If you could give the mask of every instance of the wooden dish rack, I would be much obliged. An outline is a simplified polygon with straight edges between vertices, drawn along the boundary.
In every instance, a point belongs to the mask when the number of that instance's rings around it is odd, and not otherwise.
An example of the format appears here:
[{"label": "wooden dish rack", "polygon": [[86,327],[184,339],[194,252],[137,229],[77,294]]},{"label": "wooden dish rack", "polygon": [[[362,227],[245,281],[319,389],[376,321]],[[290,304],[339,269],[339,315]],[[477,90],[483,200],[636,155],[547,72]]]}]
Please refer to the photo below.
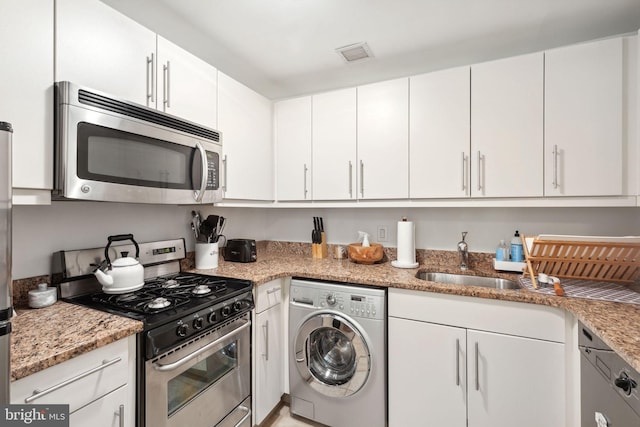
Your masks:
[{"label": "wooden dish rack", "polygon": [[633,284],[640,276],[640,243],[636,242],[612,241],[601,242],[595,241],[541,239],[535,236],[529,249],[527,243],[533,236],[525,237],[523,234],[522,238],[527,267],[533,286],[537,289],[536,274],[541,273],[561,278],[610,282],[622,284]]}]

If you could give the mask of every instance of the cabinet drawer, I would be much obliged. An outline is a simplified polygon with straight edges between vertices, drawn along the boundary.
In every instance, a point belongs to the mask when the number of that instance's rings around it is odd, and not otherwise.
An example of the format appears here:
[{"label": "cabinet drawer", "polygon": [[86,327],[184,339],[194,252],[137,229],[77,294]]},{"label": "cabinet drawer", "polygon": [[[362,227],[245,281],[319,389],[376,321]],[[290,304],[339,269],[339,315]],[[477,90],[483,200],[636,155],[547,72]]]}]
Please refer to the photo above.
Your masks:
[{"label": "cabinet drawer", "polygon": [[408,319],[493,332],[564,343],[565,339],[565,315],[562,309],[532,304],[426,292],[397,289],[390,289],[388,305],[389,316]]},{"label": "cabinet drawer", "polygon": [[[81,427],[85,426],[98,427],[119,427],[123,425],[126,427],[131,427],[135,425],[133,417],[135,412],[128,401],[129,391],[128,389],[129,385],[125,385],[90,404],[81,408],[70,415],[70,427]],[[122,413],[123,418],[123,424],[120,423],[120,417]],[[122,412],[120,408],[122,404]]]},{"label": "cabinet drawer", "polygon": [[17,404],[31,403],[36,404],[69,404],[71,413],[127,383],[128,373],[128,343],[127,339],[123,339],[21,379],[11,384],[11,402]]},{"label": "cabinet drawer", "polygon": [[256,312],[259,313],[273,306],[280,304],[282,299],[282,279],[277,279],[261,285],[256,288],[255,297]]}]

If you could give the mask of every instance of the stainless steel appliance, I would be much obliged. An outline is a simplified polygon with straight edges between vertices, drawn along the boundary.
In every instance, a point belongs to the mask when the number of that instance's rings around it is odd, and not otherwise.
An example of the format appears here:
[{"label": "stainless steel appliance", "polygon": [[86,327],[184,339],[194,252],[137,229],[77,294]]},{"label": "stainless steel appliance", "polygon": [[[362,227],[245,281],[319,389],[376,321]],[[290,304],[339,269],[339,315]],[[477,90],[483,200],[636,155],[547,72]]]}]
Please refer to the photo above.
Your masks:
[{"label": "stainless steel appliance", "polygon": [[586,427],[631,426],[640,426],[640,394],[638,390],[639,374],[619,356],[601,339],[583,324],[579,322],[579,347],[581,355],[581,426]]},{"label": "stainless steel appliance", "polygon": [[291,413],[334,427],[385,427],[387,422],[386,411],[386,299],[385,290],[317,281],[293,279],[290,286],[289,321],[290,346],[289,367]]},{"label": "stainless steel appliance", "polygon": [[12,264],[11,252],[12,246],[12,236],[11,232],[12,218],[12,134],[13,130],[11,124],[0,121],[0,404],[8,404],[10,400],[10,340],[11,324],[10,319],[13,313],[11,292],[12,286],[11,268]]},{"label": "stainless steel appliance", "polygon": [[54,197],[100,201],[167,204],[185,204],[212,203],[222,200],[221,163],[222,138],[219,132],[156,110],[113,97],[104,93],[67,82],[60,82],[56,84],[56,104],[55,184]]},{"label": "stainless steel appliance", "polygon": [[[145,282],[142,288],[133,292],[121,294],[104,293],[95,277],[90,274],[93,268],[89,265],[100,263],[104,255],[104,248],[57,252],[53,259],[60,273],[58,284],[62,298],[68,301],[144,321],[144,331],[138,335],[137,352],[137,425],[152,427],[187,426],[194,427],[228,426],[251,426],[250,388],[251,384],[250,314],[253,304],[252,281],[180,272],[180,262],[185,256],[184,239],[139,244],[140,262],[144,267]],[[133,253],[135,248],[132,244],[109,247],[110,258],[121,252]]]}]

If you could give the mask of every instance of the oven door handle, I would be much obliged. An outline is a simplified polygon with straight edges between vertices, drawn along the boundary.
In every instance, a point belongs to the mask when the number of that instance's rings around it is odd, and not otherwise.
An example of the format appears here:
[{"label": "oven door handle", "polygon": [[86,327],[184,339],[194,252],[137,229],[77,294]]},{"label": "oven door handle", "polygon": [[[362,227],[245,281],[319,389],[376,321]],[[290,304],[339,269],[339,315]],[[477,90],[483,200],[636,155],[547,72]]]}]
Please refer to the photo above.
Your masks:
[{"label": "oven door handle", "polygon": [[226,339],[232,336],[237,334],[251,325],[251,321],[249,320],[242,325],[230,332],[212,342],[197,350],[185,357],[177,361],[172,363],[166,364],[153,363],[152,365],[155,370],[163,372],[175,370],[176,369],[190,361]]},{"label": "oven door handle", "polygon": [[246,413],[243,417],[235,426],[236,427],[240,427],[251,415],[251,409],[243,405],[241,405],[237,407],[240,410],[246,411]]},{"label": "oven door handle", "polygon": [[201,202],[205,193],[206,188],[208,179],[208,161],[206,151],[199,141],[196,141],[196,147],[200,153],[201,159],[202,176],[201,178],[200,191],[194,191],[194,198],[197,203]]}]

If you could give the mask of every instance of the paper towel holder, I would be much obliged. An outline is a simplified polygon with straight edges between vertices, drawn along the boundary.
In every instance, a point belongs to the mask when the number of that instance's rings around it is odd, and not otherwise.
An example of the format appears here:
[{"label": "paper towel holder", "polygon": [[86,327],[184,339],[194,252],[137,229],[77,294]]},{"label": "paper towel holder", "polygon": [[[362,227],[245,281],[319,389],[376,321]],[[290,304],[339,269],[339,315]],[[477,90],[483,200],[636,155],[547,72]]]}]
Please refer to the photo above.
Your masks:
[{"label": "paper towel holder", "polygon": [[[398,268],[405,268],[409,269],[418,267],[419,263],[415,261],[415,230],[412,230],[411,234],[412,246],[411,250],[413,253],[412,257],[413,261],[401,260],[395,260],[391,261],[391,266]],[[398,222],[398,236],[400,236],[400,230],[401,224],[405,224],[408,222],[406,217],[403,217],[401,221]],[[412,228],[414,223],[411,223]],[[398,246],[401,244],[398,242]]]}]

